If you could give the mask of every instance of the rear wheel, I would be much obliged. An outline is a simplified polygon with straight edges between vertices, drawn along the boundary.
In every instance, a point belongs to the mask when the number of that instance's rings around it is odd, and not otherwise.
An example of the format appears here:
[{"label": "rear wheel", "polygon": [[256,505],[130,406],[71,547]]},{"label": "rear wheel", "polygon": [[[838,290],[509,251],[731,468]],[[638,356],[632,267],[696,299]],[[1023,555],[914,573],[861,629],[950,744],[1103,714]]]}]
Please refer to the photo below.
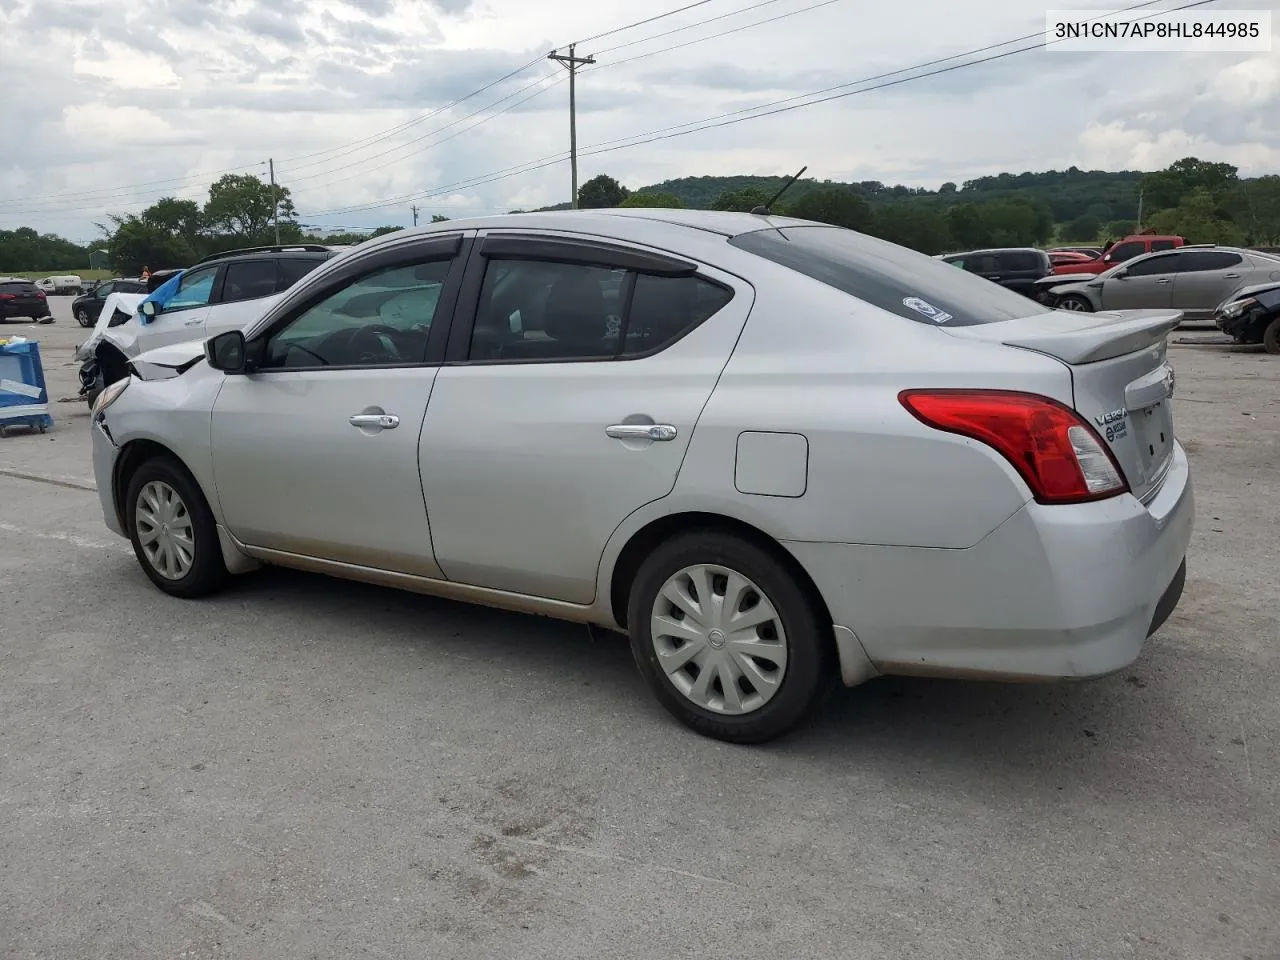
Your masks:
[{"label": "rear wheel", "polygon": [[828,626],[793,573],[769,551],[744,538],[713,530],[689,532],[661,544],[641,565],[630,593],[628,619],[633,655],[648,686],[665,709],[685,725],[704,735],[736,743],[761,743],[783,735],[811,716],[834,685],[835,672]]},{"label": "rear wheel", "polygon": [[1057,303],[1055,308],[1075,312],[1093,312],[1092,304],[1085,298],[1078,295],[1072,294],[1062,297]]},{"label": "rear wheel", "polygon": [[1264,332],[1263,339],[1264,350],[1268,353],[1274,355],[1280,354],[1280,315],[1272,319]]},{"label": "rear wheel", "polygon": [[223,585],[228,576],[219,545],[215,521],[206,500],[192,477],[176,460],[166,455],[146,460],[132,475],[126,491],[126,523],[135,554],[145,573],[159,589],[175,597],[194,598],[215,592]]}]

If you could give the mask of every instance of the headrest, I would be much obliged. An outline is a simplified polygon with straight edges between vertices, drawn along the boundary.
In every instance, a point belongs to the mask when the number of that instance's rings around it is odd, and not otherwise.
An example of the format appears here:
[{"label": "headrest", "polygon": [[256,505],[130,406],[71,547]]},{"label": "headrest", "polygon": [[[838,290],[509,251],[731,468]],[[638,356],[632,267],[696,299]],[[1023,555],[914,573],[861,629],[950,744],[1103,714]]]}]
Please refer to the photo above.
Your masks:
[{"label": "headrest", "polygon": [[572,275],[558,279],[550,290],[544,311],[543,324],[544,332],[557,341],[580,344],[595,344],[605,339],[608,334],[608,310],[599,281],[590,275],[575,271]]}]

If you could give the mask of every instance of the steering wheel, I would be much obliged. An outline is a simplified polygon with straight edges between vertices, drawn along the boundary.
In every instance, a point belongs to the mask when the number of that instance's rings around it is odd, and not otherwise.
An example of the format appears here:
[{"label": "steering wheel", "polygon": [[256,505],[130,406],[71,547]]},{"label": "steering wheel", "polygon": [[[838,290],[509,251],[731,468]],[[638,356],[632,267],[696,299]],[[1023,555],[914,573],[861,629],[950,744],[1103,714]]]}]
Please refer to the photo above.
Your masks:
[{"label": "steering wheel", "polygon": [[361,363],[396,362],[402,359],[395,345],[394,336],[400,332],[387,324],[372,324],[365,326],[354,328],[347,332],[344,345],[347,351]]}]

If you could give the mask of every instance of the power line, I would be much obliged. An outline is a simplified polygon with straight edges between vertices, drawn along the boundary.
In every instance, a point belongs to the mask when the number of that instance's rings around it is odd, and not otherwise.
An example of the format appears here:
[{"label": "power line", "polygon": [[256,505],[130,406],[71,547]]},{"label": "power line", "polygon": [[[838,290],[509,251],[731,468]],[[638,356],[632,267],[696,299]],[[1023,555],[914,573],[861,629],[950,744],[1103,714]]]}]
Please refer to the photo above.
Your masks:
[{"label": "power line", "polygon": [[618,27],[575,41],[572,45],[580,45],[618,33],[684,12],[710,3],[713,0],[697,0],[697,1],[675,9],[644,19]]},{"label": "power line", "polygon": [[762,7],[781,2],[781,0],[763,0],[746,7],[690,24],[679,26],[650,36],[629,41],[596,51],[594,56],[599,56],[676,33],[682,32],[688,29],[725,19]]},{"label": "power line", "polygon": [[[717,128],[820,104],[1001,59],[1045,47],[1044,31],[1038,32],[866,78],[716,116],[600,143],[583,149],[579,156],[592,156]],[[364,211],[402,203],[409,199],[427,199],[461,189],[467,189],[531,172],[562,162],[567,154],[559,153],[510,167],[490,174],[455,182],[431,192],[363,205],[353,205],[311,215],[318,216]],[[1039,37],[1038,43],[975,60],[956,63],[950,62]],[[1157,16],[1205,5],[1216,0],[1199,0],[1165,11],[1156,11],[1148,16]],[[1163,0],[1146,0],[1118,12],[1127,13],[1153,5]],[[854,90],[844,89],[904,74],[915,74]],[[913,72],[935,66],[939,68],[923,73]],[[1110,12],[1088,19],[1098,19],[1109,16]]]}]

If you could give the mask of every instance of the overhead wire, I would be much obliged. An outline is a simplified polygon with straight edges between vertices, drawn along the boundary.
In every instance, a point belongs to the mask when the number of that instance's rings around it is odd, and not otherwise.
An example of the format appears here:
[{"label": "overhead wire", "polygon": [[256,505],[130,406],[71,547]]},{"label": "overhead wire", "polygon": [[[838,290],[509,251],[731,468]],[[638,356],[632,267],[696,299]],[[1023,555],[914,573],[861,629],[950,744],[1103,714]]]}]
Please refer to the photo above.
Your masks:
[{"label": "overhead wire", "polygon": [[[1043,30],[1033,33],[892,71],[715,116],[590,145],[577,151],[579,157],[597,155],[783,113],[950,72],[1035,50],[1046,45]],[[423,200],[525,174],[562,162],[569,155],[567,151],[512,166],[496,172],[438,187],[435,192],[412,194],[370,204],[351,205],[311,214],[312,217],[360,212],[417,200]],[[1037,43],[974,60],[955,61],[1036,38],[1041,38]],[[1098,19],[1117,13],[1128,13],[1155,5],[1163,0],[1146,0],[1117,11],[1108,11],[1090,19]],[[1150,17],[1206,5],[1216,0],[1197,0],[1168,10],[1154,11]],[[887,81],[857,90],[848,90],[877,80]],[[939,68],[922,73],[915,73],[930,67]],[[906,72],[914,75],[900,78]]]}]

